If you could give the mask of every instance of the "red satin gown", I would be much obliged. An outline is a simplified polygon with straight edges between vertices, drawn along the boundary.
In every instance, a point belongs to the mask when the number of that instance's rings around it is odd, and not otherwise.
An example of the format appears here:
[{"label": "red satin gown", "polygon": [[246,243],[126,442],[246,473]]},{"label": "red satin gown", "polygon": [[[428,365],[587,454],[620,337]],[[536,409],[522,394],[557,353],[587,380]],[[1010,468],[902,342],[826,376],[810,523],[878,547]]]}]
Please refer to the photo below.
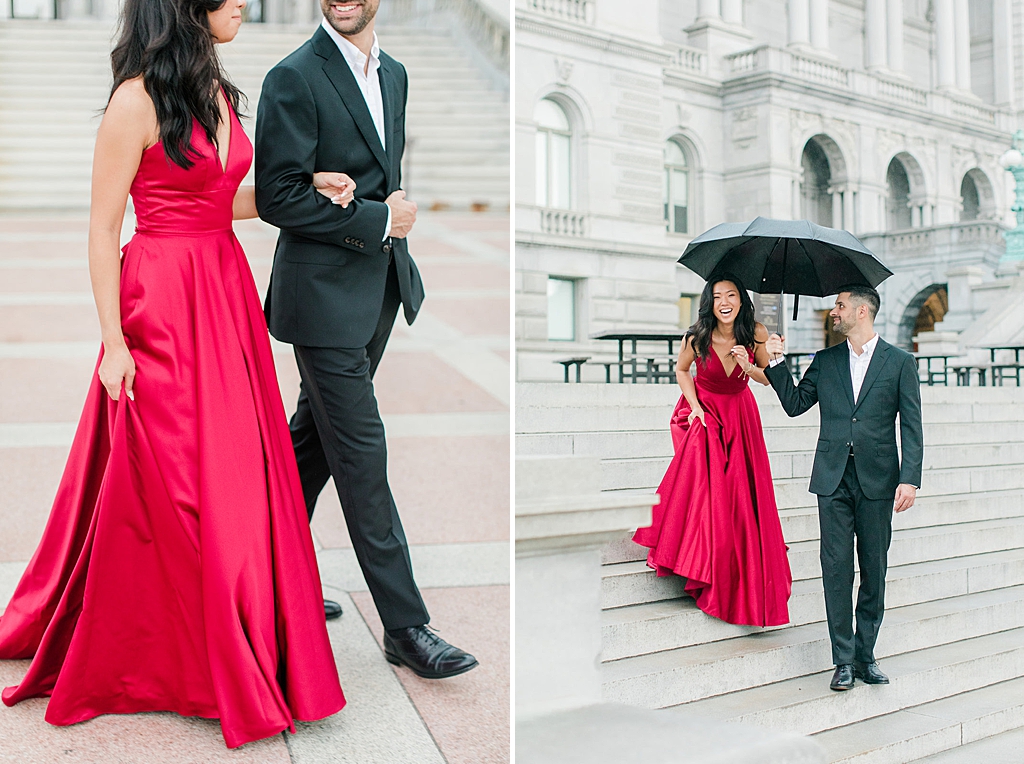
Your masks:
[{"label": "red satin gown", "polygon": [[293,720],[318,720],[339,711],[345,704],[326,630],[318,570],[262,308],[248,263],[232,229],[232,200],[252,160],[252,147],[233,113],[226,167],[196,122],[191,141],[201,155],[188,171],[168,161],[160,143],[145,151],[131,189],[138,220],[137,233],[123,251],[120,296],[123,334],[137,366],[133,400],[112,401],[95,375],[42,540],[0,622],[0,659],[33,659],[21,684],[2,692],[7,706],[31,697],[50,696],[45,719],[56,726],[76,723],[103,714],[165,710],[219,720],[229,748],[295,728]]},{"label": "red satin gown", "polygon": [[758,409],[747,379],[738,365],[728,376],[719,357],[712,348],[707,362],[697,358],[696,391],[705,413],[706,427],[686,424],[692,409],[682,395],[673,412],[671,424],[675,455],[659,487],[660,503],[653,508],[652,526],[638,530],[632,540],[651,548],[646,562],[661,576],[676,574],[686,578],[685,590],[705,613],[733,624],[771,626],[789,623],[788,601],[793,583],[774,494],[774,488]]}]

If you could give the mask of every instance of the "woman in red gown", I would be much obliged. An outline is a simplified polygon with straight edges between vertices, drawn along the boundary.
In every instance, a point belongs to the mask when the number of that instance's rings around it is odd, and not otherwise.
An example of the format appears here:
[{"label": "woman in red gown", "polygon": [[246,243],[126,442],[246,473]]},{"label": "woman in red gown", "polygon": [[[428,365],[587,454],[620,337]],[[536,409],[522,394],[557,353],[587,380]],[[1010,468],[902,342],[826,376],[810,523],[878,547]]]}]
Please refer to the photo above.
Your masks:
[{"label": "woman in red gown", "polygon": [[[646,562],[661,576],[675,574],[687,578],[685,589],[703,612],[733,624],[772,626],[787,623],[792,579],[775,499],[770,467],[757,405],[749,386],[749,380],[769,384],[762,370],[769,361],[764,345],[769,333],[764,326],[754,321],[752,302],[740,282],[731,275],[713,277],[702,292],[698,320],[688,331],[678,358],[677,376],[682,392],[671,419],[675,455],[658,489],[661,502],[654,508],[652,526],[636,531],[634,542],[651,548]],[[694,362],[698,373],[695,381],[689,370]]]},{"label": "woman in red gown", "polygon": [[[345,704],[327,634],[318,571],[263,312],[247,261],[232,231],[232,218],[256,217],[253,188],[238,188],[252,160],[252,149],[235,113],[241,95],[223,76],[212,44],[234,38],[246,0],[127,0],[123,10],[121,40],[112,55],[115,86],[96,140],[89,242],[90,268],[103,336],[103,350],[43,538],[0,622],[0,659],[33,659],[21,683],[2,692],[8,706],[30,697],[49,696],[46,721],[65,726],[103,714],[159,711],[218,719],[229,748],[295,728],[293,720],[315,720],[338,712]],[[137,232],[119,259],[119,233],[129,190],[137,213]],[[337,190],[322,192],[346,203]]]}]

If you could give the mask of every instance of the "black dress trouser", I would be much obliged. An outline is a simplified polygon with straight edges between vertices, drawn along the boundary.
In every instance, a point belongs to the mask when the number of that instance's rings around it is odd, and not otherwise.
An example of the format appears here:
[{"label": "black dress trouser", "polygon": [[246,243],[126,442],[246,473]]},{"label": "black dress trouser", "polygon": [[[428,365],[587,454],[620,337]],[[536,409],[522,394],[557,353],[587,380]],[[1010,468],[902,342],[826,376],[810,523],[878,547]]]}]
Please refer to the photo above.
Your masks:
[{"label": "black dress trouser", "polygon": [[[891,539],[894,496],[880,501],[869,499],[863,494],[857,475],[853,455],[848,460],[840,485],[832,495],[818,497],[820,536],[820,554],[826,610],[834,665],[874,662],[874,648],[884,611],[885,578],[887,569],[887,554]],[[854,541],[855,537],[860,576],[856,610],[856,634],[853,627]]]},{"label": "black dress trouser", "polygon": [[294,347],[301,380],[297,410],[289,423],[309,519],[313,516],[316,501],[329,477],[333,476],[355,554],[385,629],[396,629],[427,624],[430,619],[414,579],[405,535],[387,479],[387,448],[372,381],[393,326],[401,299],[393,261],[389,268],[383,306],[376,330],[365,348]]}]

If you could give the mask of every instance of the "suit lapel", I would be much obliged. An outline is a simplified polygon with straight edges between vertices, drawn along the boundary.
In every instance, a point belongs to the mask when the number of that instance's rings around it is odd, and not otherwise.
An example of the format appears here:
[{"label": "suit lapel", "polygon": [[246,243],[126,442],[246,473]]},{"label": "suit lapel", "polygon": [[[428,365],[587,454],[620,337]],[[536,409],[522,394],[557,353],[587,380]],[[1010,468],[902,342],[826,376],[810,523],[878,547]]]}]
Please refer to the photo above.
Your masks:
[{"label": "suit lapel", "polygon": [[879,375],[881,370],[888,358],[890,346],[879,337],[862,385],[855,407],[855,409],[864,401],[869,390]]},{"label": "suit lapel", "polygon": [[[323,70],[341,98],[374,156],[383,168],[390,183],[391,173],[390,164],[384,150],[362,93],[346,60],[332,39],[322,28],[318,28],[313,38],[314,48],[325,60]],[[387,131],[387,120],[388,108],[383,86],[382,77],[382,96],[385,106],[385,137],[390,144],[390,136]]]},{"label": "suit lapel", "polygon": [[855,408],[855,402],[853,394],[852,379],[849,362],[849,351],[847,343],[843,342],[840,350],[835,351],[832,355],[836,365],[836,369],[850,404],[851,408]]},{"label": "suit lapel", "polygon": [[381,88],[384,116],[385,153],[388,159],[387,172],[390,190],[392,182],[392,168],[394,156],[394,148],[396,144],[395,123],[395,109],[392,92],[394,79],[392,76],[390,64],[382,54],[378,75]]}]

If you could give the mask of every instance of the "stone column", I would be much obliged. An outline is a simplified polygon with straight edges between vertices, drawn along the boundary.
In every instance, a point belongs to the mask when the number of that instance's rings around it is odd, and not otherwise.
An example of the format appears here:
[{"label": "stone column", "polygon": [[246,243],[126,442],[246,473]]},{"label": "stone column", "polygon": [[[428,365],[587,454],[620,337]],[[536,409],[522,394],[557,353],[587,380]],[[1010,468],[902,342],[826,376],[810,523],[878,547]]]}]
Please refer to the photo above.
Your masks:
[{"label": "stone column", "polygon": [[697,13],[697,19],[712,18],[721,18],[719,0],[698,0]]},{"label": "stone column", "polygon": [[743,25],[742,0],[721,0],[721,12],[723,20],[727,23],[738,25]]},{"label": "stone column", "polygon": [[809,14],[809,0],[788,0],[789,26],[789,45],[805,46],[810,43]]},{"label": "stone column", "polygon": [[1006,105],[1012,108],[1014,104],[1014,52],[1012,35],[1013,25],[1012,6],[1010,0],[993,0],[993,11],[994,100],[996,104]]},{"label": "stone column", "polygon": [[842,195],[843,211],[843,221],[842,225],[843,229],[855,234],[855,207],[854,202],[855,194],[848,185],[844,190]]},{"label": "stone column", "polygon": [[868,70],[874,70],[885,68],[887,57],[886,24],[887,25],[885,0],[866,0],[865,5],[865,65]]},{"label": "stone column", "polygon": [[953,6],[954,0],[934,0],[935,4],[936,68],[936,88],[941,89],[950,89],[956,86],[954,11]]},{"label": "stone column", "polygon": [[829,31],[828,0],[810,0],[810,43],[815,50],[830,51]]},{"label": "stone column", "polygon": [[887,36],[888,68],[894,72],[902,72],[904,68],[904,21],[903,0],[887,0]]},{"label": "stone column", "polygon": [[842,192],[838,189],[834,187],[830,189],[832,204],[832,227],[838,229],[844,229],[843,217]]},{"label": "stone column", "polygon": [[956,85],[958,89],[967,92],[971,92],[970,55],[970,33],[968,0],[953,0],[955,40],[955,55]]}]

